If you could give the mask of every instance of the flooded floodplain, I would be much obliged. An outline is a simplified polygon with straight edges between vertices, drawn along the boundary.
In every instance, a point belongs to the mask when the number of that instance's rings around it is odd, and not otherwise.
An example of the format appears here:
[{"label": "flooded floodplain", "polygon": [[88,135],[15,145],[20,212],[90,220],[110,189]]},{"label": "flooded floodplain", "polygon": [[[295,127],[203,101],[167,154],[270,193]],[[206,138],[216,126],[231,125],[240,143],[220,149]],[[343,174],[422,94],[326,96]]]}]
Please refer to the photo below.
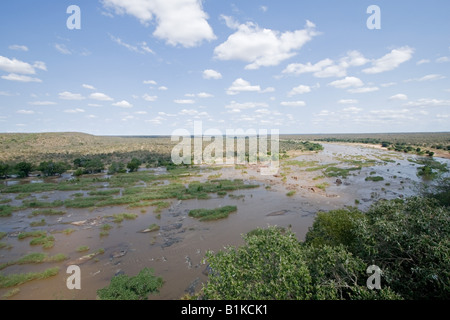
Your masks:
[{"label": "flooded floodplain", "polygon": [[[229,245],[236,246],[243,244],[241,235],[259,227],[274,225],[289,228],[302,240],[313,222],[317,212],[353,206],[365,211],[376,200],[408,197],[418,193],[420,184],[425,182],[417,173],[421,164],[417,156],[362,146],[326,143],[320,152],[292,154],[288,159],[283,159],[278,174],[271,176],[261,175],[259,166],[202,166],[182,171],[148,170],[114,176],[85,176],[76,181],[69,176],[53,179],[30,178],[27,182],[10,180],[4,182],[0,195],[2,209],[0,220],[0,297],[4,299],[97,299],[97,290],[109,285],[111,278],[119,274],[135,275],[145,267],[153,268],[156,275],[163,278],[164,284],[159,294],[150,296],[150,299],[180,299],[183,295],[198,292],[207,279],[208,268],[204,258],[207,250],[218,251]],[[205,221],[188,215],[192,209],[216,209],[234,205],[237,210],[220,219]],[[81,290],[69,290],[66,285],[68,265],[78,265],[81,270]],[[434,158],[448,167],[449,159]],[[34,260],[30,258],[30,253],[41,254]],[[51,268],[53,272],[43,273]]]}]

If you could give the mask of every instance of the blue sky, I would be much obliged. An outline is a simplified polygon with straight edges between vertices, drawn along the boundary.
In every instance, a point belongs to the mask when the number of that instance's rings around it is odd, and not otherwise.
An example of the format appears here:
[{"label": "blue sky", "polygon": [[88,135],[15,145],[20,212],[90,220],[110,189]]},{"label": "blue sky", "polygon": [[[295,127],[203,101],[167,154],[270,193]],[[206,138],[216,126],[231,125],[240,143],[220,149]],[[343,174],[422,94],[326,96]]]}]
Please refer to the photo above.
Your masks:
[{"label": "blue sky", "polygon": [[[279,129],[281,133],[345,133],[449,131],[450,109],[450,2],[445,0],[423,1],[349,1],[273,1],[249,0],[241,1],[153,0],[49,1],[14,0],[2,1],[0,13],[0,132],[61,132],[72,131],[103,135],[169,135],[176,129],[184,128],[193,132],[193,121],[202,121],[204,129],[220,129],[224,134],[226,129]],[[381,30],[367,28],[367,7],[378,4],[381,14]],[[81,29],[68,30],[66,22],[70,15],[66,11],[71,4],[79,6],[81,13]]]}]

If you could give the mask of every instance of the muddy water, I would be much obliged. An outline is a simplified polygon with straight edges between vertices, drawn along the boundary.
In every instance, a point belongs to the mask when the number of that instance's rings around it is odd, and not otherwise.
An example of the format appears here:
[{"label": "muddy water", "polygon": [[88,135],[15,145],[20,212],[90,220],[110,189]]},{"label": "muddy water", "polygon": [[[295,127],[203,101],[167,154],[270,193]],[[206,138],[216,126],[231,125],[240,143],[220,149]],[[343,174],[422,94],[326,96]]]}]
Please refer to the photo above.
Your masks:
[{"label": "muddy water", "polygon": [[[372,159],[380,162],[370,167],[364,167],[359,171],[352,171],[350,176],[337,185],[336,178],[312,179],[321,175],[321,171],[309,172],[293,165],[286,174],[286,182],[275,176],[261,176],[255,167],[237,171],[234,167],[225,167],[213,172],[209,171],[194,180],[206,181],[208,176],[220,174],[222,179],[241,178],[252,183],[260,184],[259,188],[231,192],[222,198],[213,194],[209,200],[170,200],[172,206],[162,211],[159,219],[153,207],[132,209],[120,206],[95,209],[91,211],[82,209],[68,209],[67,214],[60,217],[41,217],[27,218],[32,209],[14,213],[12,217],[0,219],[0,231],[8,232],[8,236],[1,241],[13,245],[11,250],[0,249],[0,263],[17,259],[29,252],[42,252],[41,247],[31,247],[28,239],[20,241],[16,238],[18,231],[30,230],[29,223],[45,218],[48,226],[33,229],[43,229],[52,232],[69,228],[77,230],[73,234],[54,233],[55,247],[44,251],[50,255],[64,253],[71,258],[64,262],[35,265],[10,266],[1,272],[5,274],[42,271],[51,266],[60,266],[60,271],[57,276],[44,280],[28,282],[20,286],[20,292],[9,299],[96,299],[96,291],[108,285],[112,277],[117,274],[135,275],[144,267],[154,268],[155,274],[164,278],[164,285],[158,295],[151,296],[151,299],[178,299],[186,293],[198,291],[207,278],[203,259],[207,250],[218,251],[229,245],[237,246],[243,243],[241,235],[257,227],[272,225],[291,227],[301,241],[304,237],[318,211],[340,208],[346,205],[355,205],[355,199],[360,201],[359,208],[364,209],[380,198],[390,199],[410,196],[417,192],[416,184],[422,180],[416,176],[416,165],[408,161],[406,155],[352,145],[324,144],[325,151],[298,156],[296,160],[317,161],[319,165],[339,162],[342,167],[349,164],[342,162],[342,157],[349,160]],[[197,208],[216,208],[226,205],[236,205],[239,210],[225,219],[209,222],[201,222],[188,216],[189,210]],[[79,264],[81,271],[81,290],[67,290],[66,280],[69,275],[65,273],[68,264]],[[36,198],[48,201],[68,199],[74,192],[48,192],[36,194]],[[123,212],[138,214],[138,219],[126,220],[119,224],[112,222],[110,215]],[[76,259],[102,248],[106,252],[81,264]],[[106,222],[112,226],[108,236],[100,236],[100,226]],[[158,232],[140,233],[154,222],[162,227]],[[385,181],[374,182],[365,180],[373,171]],[[313,186],[326,181],[329,185],[324,192]],[[80,253],[75,250],[80,246],[90,246],[89,252]],[[70,223],[87,220],[83,225],[75,226]],[[292,197],[285,196],[289,190],[297,191]],[[2,198],[14,199],[14,195],[2,195]],[[0,296],[9,290],[0,289]],[[19,200],[13,200],[10,204],[17,205]],[[395,162],[380,161],[389,158]]]}]

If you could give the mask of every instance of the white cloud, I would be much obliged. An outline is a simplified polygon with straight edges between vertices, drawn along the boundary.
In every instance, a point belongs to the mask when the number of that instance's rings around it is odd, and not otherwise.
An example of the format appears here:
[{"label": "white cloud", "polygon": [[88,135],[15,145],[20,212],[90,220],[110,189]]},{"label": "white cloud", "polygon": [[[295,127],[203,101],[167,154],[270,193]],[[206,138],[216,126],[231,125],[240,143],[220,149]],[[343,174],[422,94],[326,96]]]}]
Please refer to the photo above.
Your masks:
[{"label": "white cloud", "polygon": [[197,110],[191,109],[184,109],[179,112],[179,115],[186,115],[200,117],[205,117],[209,116],[208,113],[204,112],[198,112]]},{"label": "white cloud", "polygon": [[164,91],[168,90],[169,89],[165,86],[161,86],[157,88],[159,89],[157,90]]},{"label": "white cloud", "polygon": [[268,7],[263,5],[258,8],[263,12],[267,12],[268,8]]},{"label": "white cloud", "polygon": [[225,108],[229,109],[240,110],[250,109],[258,107],[259,108],[267,108],[269,104],[265,103],[257,102],[253,102],[239,103],[235,101],[232,101],[231,103],[225,106]]},{"label": "white cloud", "polygon": [[408,99],[407,95],[403,94],[397,94],[392,96],[388,99],[391,100],[406,100]]},{"label": "white cloud", "polygon": [[152,119],[148,120],[145,121],[145,122],[158,125],[163,123],[161,122],[166,120],[166,119],[159,116]]},{"label": "white cloud", "polygon": [[302,107],[306,106],[306,105],[305,101],[284,101],[279,104],[283,106],[294,107]]},{"label": "white cloud", "polygon": [[342,99],[338,101],[338,104],[357,104],[359,101],[355,99]]},{"label": "white cloud", "polygon": [[54,46],[57,51],[63,54],[68,55],[72,54],[72,52],[63,44],[55,44]]},{"label": "white cloud", "polygon": [[380,89],[377,87],[363,87],[361,88],[357,88],[349,89],[348,92],[351,93],[365,93],[377,91]]},{"label": "white cloud", "polygon": [[86,98],[81,95],[82,94],[77,94],[66,91],[65,92],[59,93],[59,98],[65,100],[82,100]]},{"label": "white cloud", "polygon": [[405,80],[405,82],[411,82],[415,81],[419,82],[428,81],[438,80],[446,78],[445,76],[438,74],[428,74],[430,75],[426,75],[420,78],[414,78]]},{"label": "white cloud", "polygon": [[102,107],[102,105],[98,104],[91,104],[91,103],[87,105],[90,107]]},{"label": "white cloud", "polygon": [[74,109],[70,109],[64,110],[65,113],[69,113],[74,114],[79,113],[83,113],[86,111],[83,109],[78,108]]},{"label": "white cloud", "polygon": [[227,40],[215,48],[214,53],[215,58],[222,60],[238,60],[248,62],[245,69],[257,69],[263,66],[275,66],[283,61],[296,55],[298,50],[306,43],[312,40],[312,38],[318,34],[315,30],[315,25],[308,20],[304,29],[293,31],[281,32],[269,29],[263,29],[251,22],[240,24],[237,28],[236,32],[229,36]]},{"label": "white cloud", "polygon": [[145,80],[144,79],[143,84],[146,84],[157,85],[157,82],[153,80]]},{"label": "white cloud", "polygon": [[105,94],[97,92],[98,93],[93,93],[88,97],[91,99],[101,101],[113,101],[113,99]]},{"label": "white cloud", "polygon": [[373,74],[380,73],[392,70],[396,68],[401,64],[411,59],[414,51],[411,47],[406,46],[397,49],[393,49],[391,52],[376,60],[372,61],[372,67],[361,70],[365,73],[369,74]]},{"label": "white cloud", "polygon": [[123,108],[130,108],[134,106],[128,102],[129,101],[123,100],[112,104],[114,106],[120,107]]},{"label": "white cloud", "polygon": [[426,64],[431,62],[430,60],[426,59],[422,59],[415,64],[419,65]]},{"label": "white cloud", "polygon": [[398,84],[395,82],[390,82],[388,83],[384,83],[379,86],[384,87],[388,87],[393,86]]},{"label": "white cloud", "polygon": [[29,102],[30,105],[42,106],[55,105],[56,105],[56,103],[51,101],[32,101],[34,102]]},{"label": "white cloud", "polygon": [[135,114],[140,115],[144,115],[148,113],[145,111],[137,111],[139,112],[135,112]]},{"label": "white cloud", "polygon": [[15,59],[16,58],[10,59],[4,56],[0,56],[0,70],[2,70],[9,73],[18,74],[35,74],[35,67],[34,67],[28,63]]},{"label": "white cloud", "polygon": [[328,84],[329,85],[338,88],[343,89],[351,87],[360,87],[364,85],[364,84],[359,78],[353,77],[346,77],[343,79],[334,81]]},{"label": "white cloud", "polygon": [[337,77],[343,77],[347,75],[347,68],[352,67],[361,66],[369,62],[359,51],[354,50],[347,52],[347,56],[340,59],[338,63],[336,63],[332,60],[328,58],[320,61],[315,64],[310,63],[304,64],[296,63],[290,64],[284,69],[282,73],[288,74],[292,73],[294,74],[311,73],[318,78]]},{"label": "white cloud", "polygon": [[11,74],[4,76],[1,77],[2,79],[11,81],[26,82],[38,82],[38,83],[42,82],[42,80],[37,78],[30,77],[28,76],[11,73]]},{"label": "white cloud", "polygon": [[18,110],[17,113],[19,114],[30,115],[35,113],[34,111],[30,110]]},{"label": "white cloud", "polygon": [[34,68],[39,69],[45,71],[47,71],[47,68],[45,62],[40,61],[36,61],[33,65]]},{"label": "white cloud", "polygon": [[10,50],[23,51],[29,51],[28,47],[24,45],[11,45],[8,47]]},{"label": "white cloud", "polygon": [[241,78],[237,78],[228,89],[227,92],[228,95],[235,95],[241,92],[260,92],[262,88],[258,85],[252,85],[247,81]]},{"label": "white cloud", "polygon": [[298,86],[293,88],[288,94],[288,96],[292,96],[294,95],[307,93],[311,92],[311,87],[306,85],[300,85]]},{"label": "white cloud", "polygon": [[202,98],[209,98],[214,97],[214,95],[204,92],[200,92],[202,93],[198,93],[197,96],[197,97]]},{"label": "white cloud", "polygon": [[352,107],[348,107],[341,110],[345,113],[356,114],[363,110],[362,108],[357,108],[359,107],[350,106]]},{"label": "white cloud", "polygon": [[194,100],[188,99],[177,99],[179,100],[174,100],[175,103],[180,104],[194,104],[195,102]]},{"label": "white cloud", "polygon": [[83,88],[91,90],[95,90],[96,88],[94,86],[86,84],[82,84],[82,86]]},{"label": "white cloud", "polygon": [[212,29],[207,21],[208,15],[202,10],[201,1],[195,0],[155,0],[151,1],[145,0],[103,0],[102,2],[105,7],[114,9],[116,14],[129,14],[139,19],[141,23],[146,25],[154,19],[157,25],[153,35],[158,38],[166,40],[168,44],[175,46],[179,44],[185,47],[192,47],[200,45],[203,40],[212,40],[216,39]]},{"label": "white cloud", "polygon": [[417,107],[435,107],[446,106],[450,106],[450,100],[429,99],[428,99],[420,99],[416,101],[411,101],[405,104],[404,105],[404,106]]},{"label": "white cloud", "polygon": [[450,62],[450,57],[444,56],[445,57],[441,57],[437,59],[436,60],[437,63],[441,63]]},{"label": "white cloud", "polygon": [[203,71],[203,78],[208,79],[221,79],[222,77],[221,73],[220,73],[216,71],[211,69],[207,69]]},{"label": "white cloud", "polygon": [[131,45],[125,42],[121,39],[112,35],[110,35],[111,40],[115,42],[119,45],[123,47],[124,47],[130,51],[142,54],[149,53],[155,54],[154,53],[149,47],[148,47],[146,42],[143,42],[138,45],[138,46]]},{"label": "white cloud", "polygon": [[86,118],[91,119],[95,119],[99,117],[96,116],[91,114],[91,115],[86,116]]},{"label": "white cloud", "polygon": [[158,97],[156,96],[151,96],[147,94],[144,94],[142,98],[146,101],[152,102],[156,101]]}]

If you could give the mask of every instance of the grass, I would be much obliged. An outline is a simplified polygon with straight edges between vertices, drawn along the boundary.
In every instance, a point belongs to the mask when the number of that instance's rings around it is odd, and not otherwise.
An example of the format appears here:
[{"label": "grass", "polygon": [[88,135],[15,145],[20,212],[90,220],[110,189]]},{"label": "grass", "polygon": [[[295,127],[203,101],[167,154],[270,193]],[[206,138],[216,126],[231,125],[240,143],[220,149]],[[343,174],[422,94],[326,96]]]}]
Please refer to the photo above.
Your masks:
[{"label": "grass", "polygon": [[20,294],[20,289],[18,288],[14,288],[5,293],[2,297],[5,298],[9,298],[18,294],[19,292]]},{"label": "grass", "polygon": [[362,169],[360,168],[362,167],[344,168],[340,168],[332,166],[327,168],[326,168],[324,172],[324,175],[328,177],[340,177],[345,178],[349,175],[350,171],[354,171]]},{"label": "grass", "polygon": [[324,191],[326,190],[326,189],[329,185],[329,183],[325,182],[321,183],[314,186]]},{"label": "grass", "polygon": [[304,161],[292,160],[288,160],[283,162],[283,165],[293,166],[302,167],[310,167],[314,166],[319,162],[317,161]]},{"label": "grass", "polygon": [[1,240],[8,235],[7,234],[6,232],[5,232],[0,232],[0,240]]},{"label": "grass", "polygon": [[4,204],[8,203],[12,201],[12,199],[0,199],[0,204]]},{"label": "grass", "polygon": [[218,190],[217,195],[222,197],[228,194],[227,193],[226,191],[219,191]]},{"label": "grass", "polygon": [[91,249],[87,246],[81,246],[77,248],[76,251],[82,253],[80,252],[85,252],[90,250]]},{"label": "grass", "polygon": [[12,206],[8,205],[0,205],[0,217],[8,217],[12,215],[13,210],[14,210]]},{"label": "grass", "polygon": [[60,207],[64,205],[64,202],[60,200],[56,200],[52,202],[41,201],[35,200],[24,200],[22,203],[22,207],[27,208],[53,208]]},{"label": "grass", "polygon": [[313,167],[305,169],[305,171],[310,172],[326,169],[330,167],[332,167],[336,165],[336,163],[331,163],[333,164],[327,164]]},{"label": "grass", "polygon": [[159,213],[164,209],[170,207],[170,204],[171,203],[162,201],[152,202],[151,206],[155,206],[157,207],[154,211],[155,213]]},{"label": "grass", "polygon": [[31,246],[40,245],[42,245],[42,248],[45,249],[49,249],[53,247],[54,245],[55,239],[53,236],[49,236],[45,235],[45,236],[38,237],[31,240],[30,243]]},{"label": "grass", "polygon": [[32,227],[36,227],[45,226],[46,224],[46,223],[45,219],[41,219],[40,221],[34,221],[30,223],[31,228]]},{"label": "grass", "polygon": [[150,233],[151,232],[152,232],[160,230],[160,226],[154,223],[148,227]]},{"label": "grass", "polygon": [[124,213],[120,213],[122,214],[117,214],[113,215],[113,222],[118,223],[124,222],[122,221],[124,220],[133,220],[137,218],[137,216],[136,214]]},{"label": "grass", "polygon": [[365,181],[372,181],[376,182],[378,181],[382,181],[385,179],[381,176],[369,176],[371,177],[367,177],[366,176]]},{"label": "grass", "polygon": [[291,197],[296,194],[296,191],[294,190],[289,191],[286,195],[286,196]]},{"label": "grass", "polygon": [[0,242],[0,249],[11,249],[12,247],[12,245],[2,242]]},{"label": "grass", "polygon": [[29,193],[22,193],[18,194],[15,198],[17,200],[22,200],[31,196],[33,194]]},{"label": "grass", "polygon": [[109,232],[107,231],[101,231],[99,235],[101,236],[99,237],[104,237],[109,235]]},{"label": "grass", "polygon": [[34,264],[38,264],[46,262],[60,262],[65,260],[69,257],[63,254],[57,254],[51,257],[50,258],[47,254],[43,253],[34,252],[26,255],[14,261],[10,261],[0,265],[0,270],[2,270],[10,266],[15,265]]},{"label": "grass", "polygon": [[108,231],[113,228],[111,225],[107,224],[104,224],[99,228],[103,231]]},{"label": "grass", "polygon": [[17,274],[4,275],[0,274],[0,288],[7,288],[17,286],[24,283],[35,280],[39,280],[44,279],[55,276],[60,272],[58,266],[53,268],[49,268],[42,272],[36,272]]},{"label": "grass", "polygon": [[18,235],[18,239],[21,240],[31,237],[35,238],[38,237],[46,236],[47,233],[45,231],[39,230],[40,231],[23,232]]},{"label": "grass", "polygon": [[115,195],[120,193],[120,189],[111,189],[109,190],[97,190],[88,192],[89,195],[94,196],[104,196]]},{"label": "grass", "polygon": [[66,211],[50,209],[40,209],[38,210],[34,210],[31,214],[30,216],[35,216],[42,215],[51,216],[64,215],[67,213]]},{"label": "grass", "polygon": [[75,232],[75,229],[71,229],[69,228],[62,231],[62,233],[66,234],[64,235],[69,235],[74,232]]},{"label": "grass", "polygon": [[236,206],[225,206],[220,208],[214,209],[198,209],[190,210],[188,215],[195,218],[199,218],[200,221],[207,221],[216,220],[220,219],[227,218],[230,213],[238,211]]}]

